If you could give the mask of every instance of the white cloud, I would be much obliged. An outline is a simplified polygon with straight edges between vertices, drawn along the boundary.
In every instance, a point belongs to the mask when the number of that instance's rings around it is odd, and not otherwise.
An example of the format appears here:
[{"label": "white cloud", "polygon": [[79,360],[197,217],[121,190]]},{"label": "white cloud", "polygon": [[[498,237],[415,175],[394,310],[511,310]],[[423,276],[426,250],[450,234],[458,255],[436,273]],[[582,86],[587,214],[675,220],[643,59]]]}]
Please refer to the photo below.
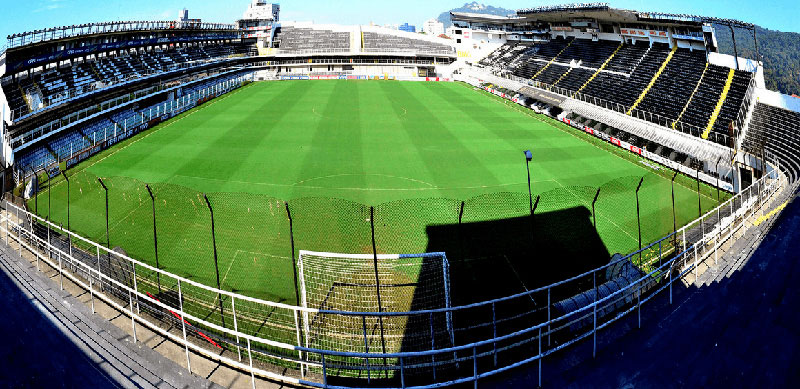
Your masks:
[{"label": "white cloud", "polygon": [[32,11],[32,13],[37,13],[46,11],[50,11],[62,8],[66,6],[66,0],[46,0],[40,4],[40,6]]}]

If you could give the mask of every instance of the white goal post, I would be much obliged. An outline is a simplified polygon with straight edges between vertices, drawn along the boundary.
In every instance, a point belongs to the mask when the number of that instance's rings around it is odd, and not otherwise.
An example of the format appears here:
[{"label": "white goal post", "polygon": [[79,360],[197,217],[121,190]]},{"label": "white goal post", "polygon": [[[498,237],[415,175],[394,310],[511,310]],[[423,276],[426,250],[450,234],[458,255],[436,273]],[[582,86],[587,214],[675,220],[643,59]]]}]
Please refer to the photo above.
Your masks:
[{"label": "white goal post", "polygon": [[[375,316],[368,313],[389,312],[406,312],[451,308],[449,264],[445,253],[399,254],[349,254],[318,252],[300,250],[298,260],[298,277],[301,307],[310,309],[303,312],[303,339],[306,347],[346,352],[391,353],[403,351],[420,351],[451,346],[454,342],[452,311],[420,314]],[[337,362],[350,366],[364,362],[343,359]],[[347,315],[329,313],[324,311],[355,312],[366,313]]]}]

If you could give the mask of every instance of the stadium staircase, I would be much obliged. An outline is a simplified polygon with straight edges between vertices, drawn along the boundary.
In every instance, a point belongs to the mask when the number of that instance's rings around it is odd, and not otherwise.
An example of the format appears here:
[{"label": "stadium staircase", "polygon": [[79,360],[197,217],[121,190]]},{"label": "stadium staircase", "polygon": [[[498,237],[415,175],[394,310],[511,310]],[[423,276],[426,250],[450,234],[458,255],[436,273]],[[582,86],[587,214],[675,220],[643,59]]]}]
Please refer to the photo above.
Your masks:
[{"label": "stadium staircase", "polygon": [[617,54],[624,45],[622,42],[617,48],[598,69],[576,92],[577,93],[581,91],[604,70]]},{"label": "stadium staircase", "polygon": [[575,40],[570,40],[564,48],[555,56],[530,79],[535,79],[543,72],[555,62],[558,57],[562,54],[571,46],[574,41]]},{"label": "stadium staircase", "polygon": [[706,62],[704,68],[703,72],[694,89],[690,97],[687,101],[683,109],[680,113],[675,121],[671,125],[672,128],[675,129],[677,124],[682,118],[688,108],[693,100],[704,79],[709,66],[709,62]]},{"label": "stadium staircase", "polygon": [[673,47],[669,54],[662,64],[658,71],[655,74],[650,82],[637,99],[628,111],[626,115],[631,115],[634,109],[642,102],[649,91],[655,84],[670,62],[677,50],[677,46]]},{"label": "stadium staircase", "polygon": [[359,30],[351,32],[350,37],[350,52],[363,52],[363,33],[359,26]]},{"label": "stadium staircase", "polygon": [[705,130],[702,135],[702,139],[707,139],[715,124],[717,120],[725,102],[729,92],[731,89],[732,82],[734,78],[735,73],[735,69],[730,69],[728,75],[727,80],[721,94],[716,106],[712,113],[707,126]]},{"label": "stadium staircase", "polygon": [[20,84],[17,84],[17,86],[27,109],[27,112],[32,112],[33,108],[30,99],[22,88]]},{"label": "stadium staircase", "polygon": [[569,69],[552,85],[557,86],[558,86],[559,83],[570,74],[573,70],[577,68],[578,67],[569,67]]}]

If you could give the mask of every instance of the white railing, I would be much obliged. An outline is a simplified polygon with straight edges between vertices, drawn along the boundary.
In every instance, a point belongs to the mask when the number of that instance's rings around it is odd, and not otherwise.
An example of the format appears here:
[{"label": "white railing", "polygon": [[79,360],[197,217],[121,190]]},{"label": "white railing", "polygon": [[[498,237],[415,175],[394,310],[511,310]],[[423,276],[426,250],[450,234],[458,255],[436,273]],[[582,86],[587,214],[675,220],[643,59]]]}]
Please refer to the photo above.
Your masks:
[{"label": "white railing", "polygon": [[[713,259],[716,265],[719,249],[766,212],[764,208],[787,182],[778,170],[772,170],[768,175],[697,220],[637,252],[609,264],[563,281],[515,295],[456,307],[405,312],[348,312],[299,307],[250,297],[211,287],[157,268],[93,242],[8,202],[0,220],[0,238],[18,245],[20,256],[29,251],[40,267],[42,261],[57,271],[61,280],[66,277],[89,292],[93,311],[95,298],[100,298],[130,317],[134,340],[138,322],[185,348],[187,367],[191,370],[190,350],[251,374],[255,386],[255,375],[289,383],[320,387],[345,387],[383,377],[380,386],[430,388],[473,382],[533,362],[539,362],[539,383],[543,358],[584,339],[593,338],[595,354],[597,332],[627,314],[638,312],[641,327],[641,306],[667,290],[671,303],[673,285],[679,280],[697,282],[699,264]],[[303,320],[305,316],[328,318],[360,318],[364,323],[400,317],[406,323],[431,321],[431,348],[426,350],[370,352],[368,346],[374,337],[364,328],[365,349],[335,350],[301,346]],[[456,336],[451,343],[437,343],[433,338],[434,317],[445,314],[454,315]],[[611,292],[597,281],[625,265],[634,270],[635,276],[623,287]],[[566,306],[551,299],[574,295],[576,285],[591,281],[592,289],[584,285],[586,303],[571,310],[558,308]],[[340,376],[361,377],[362,381],[335,381]],[[292,368],[276,374],[272,364]],[[353,335],[333,332],[324,336]],[[152,296],[157,287],[161,301]],[[218,302],[221,321],[215,316]],[[557,337],[559,343],[553,345],[551,337]],[[407,335],[418,335],[407,328]]]}]

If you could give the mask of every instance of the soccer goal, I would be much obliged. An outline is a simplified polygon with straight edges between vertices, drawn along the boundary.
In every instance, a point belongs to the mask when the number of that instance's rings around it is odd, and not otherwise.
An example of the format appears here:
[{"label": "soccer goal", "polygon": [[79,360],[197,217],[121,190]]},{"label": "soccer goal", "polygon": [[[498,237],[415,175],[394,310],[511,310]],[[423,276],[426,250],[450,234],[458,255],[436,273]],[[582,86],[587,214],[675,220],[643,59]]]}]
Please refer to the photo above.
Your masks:
[{"label": "soccer goal", "polygon": [[[306,347],[348,352],[393,353],[403,351],[419,351],[450,346],[454,343],[452,312],[440,312],[412,315],[382,316],[330,314],[318,311],[377,312],[405,312],[446,308],[451,306],[450,294],[449,265],[445,253],[403,254],[343,254],[300,251],[298,263],[298,273],[302,307],[313,309],[303,314],[303,335]],[[334,361],[344,370],[355,365],[369,365],[370,361],[341,359]],[[317,358],[310,354],[309,359]]]}]

